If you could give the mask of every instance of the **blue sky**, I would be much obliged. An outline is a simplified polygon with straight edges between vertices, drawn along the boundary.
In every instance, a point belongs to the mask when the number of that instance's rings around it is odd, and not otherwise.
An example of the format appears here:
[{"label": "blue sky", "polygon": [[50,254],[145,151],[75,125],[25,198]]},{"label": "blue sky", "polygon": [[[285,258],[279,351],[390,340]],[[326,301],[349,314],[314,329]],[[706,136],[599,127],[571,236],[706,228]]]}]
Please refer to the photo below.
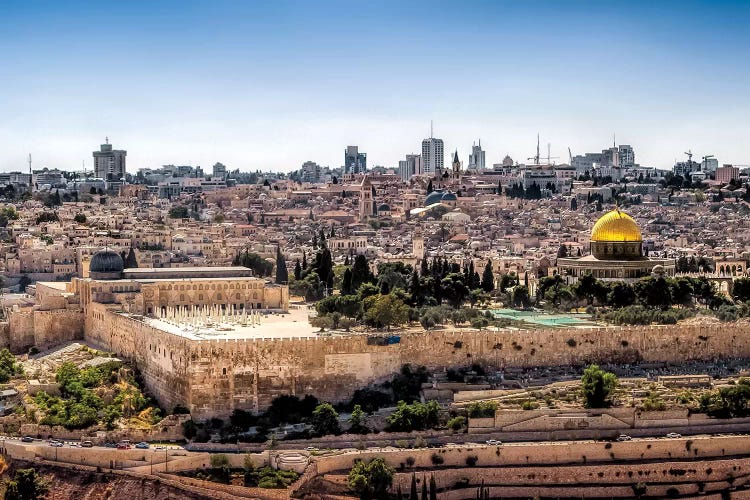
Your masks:
[{"label": "blue sky", "polygon": [[544,1],[320,2],[306,1],[104,2],[3,0],[0,9],[0,170],[24,169],[27,153],[32,153],[36,166],[79,168],[84,160],[91,169],[91,152],[108,135],[115,146],[128,149],[128,170],[170,163],[209,166],[218,161],[243,170],[293,170],[309,159],[333,167],[340,166],[345,145],[355,144],[368,154],[368,164],[393,166],[408,153],[418,152],[432,120],[437,135],[466,162],[472,141],[481,138],[489,163],[499,162],[506,153],[521,161],[535,153],[536,133],[566,162],[568,146],[575,153],[600,150],[609,145],[615,132],[619,143],[633,144],[639,163],[667,168],[689,148],[698,155],[715,154],[721,163],[750,164],[746,144],[750,135],[750,33],[750,2],[632,1]]}]

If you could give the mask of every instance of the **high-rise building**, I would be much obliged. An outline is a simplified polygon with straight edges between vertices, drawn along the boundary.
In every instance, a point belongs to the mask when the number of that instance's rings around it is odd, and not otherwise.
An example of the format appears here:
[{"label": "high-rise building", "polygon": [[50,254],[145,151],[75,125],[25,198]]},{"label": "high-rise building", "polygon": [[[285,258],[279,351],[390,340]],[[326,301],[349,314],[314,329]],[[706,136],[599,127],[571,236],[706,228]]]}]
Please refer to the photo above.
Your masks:
[{"label": "high-rise building", "polygon": [[622,168],[632,168],[635,164],[635,159],[634,152],[633,148],[629,145],[618,145],[618,166]]},{"label": "high-rise building", "polygon": [[318,164],[312,161],[307,161],[302,165],[301,170],[301,177],[303,182],[317,183],[320,182],[322,169]]},{"label": "high-rise building", "polygon": [[479,144],[472,144],[472,152],[469,156],[469,160],[467,168],[469,170],[483,171],[485,168],[485,151],[481,147],[481,140],[479,140]]},{"label": "high-rise building", "polygon": [[414,175],[419,175],[423,173],[422,158],[420,155],[410,154],[406,155],[406,159],[399,161],[399,174],[402,180],[407,181]]},{"label": "high-rise building", "polygon": [[126,156],[127,152],[124,150],[113,150],[106,137],[105,144],[100,145],[100,151],[93,151],[95,177],[102,179],[112,181],[121,179],[125,177],[126,169]]},{"label": "high-rise building", "polygon": [[424,172],[429,174],[442,175],[444,164],[444,147],[443,140],[431,137],[422,141],[422,162]]},{"label": "high-rise building", "polygon": [[349,174],[355,174],[364,173],[367,171],[366,162],[366,153],[360,153],[358,150],[358,146],[347,146],[345,151],[344,168],[344,173]]},{"label": "high-rise building", "polygon": [[218,162],[213,165],[213,177],[215,177],[226,178],[227,174],[227,167],[221,163],[219,162]]},{"label": "high-rise building", "polygon": [[702,160],[701,165],[701,170],[710,174],[716,173],[718,168],[718,160],[715,158],[709,158],[707,157]]}]

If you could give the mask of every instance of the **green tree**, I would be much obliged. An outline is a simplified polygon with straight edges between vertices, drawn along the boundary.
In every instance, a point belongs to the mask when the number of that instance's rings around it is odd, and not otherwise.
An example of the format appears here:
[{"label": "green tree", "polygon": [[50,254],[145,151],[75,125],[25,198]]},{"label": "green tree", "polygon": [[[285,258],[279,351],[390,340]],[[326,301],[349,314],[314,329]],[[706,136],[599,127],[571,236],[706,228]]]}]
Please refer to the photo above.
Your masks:
[{"label": "green tree", "polygon": [[416,478],[414,472],[412,475],[410,491],[410,500],[418,500],[418,495],[417,491]]},{"label": "green tree", "polygon": [[374,278],[368,264],[366,257],[363,255],[357,255],[352,266],[352,270],[351,289],[354,291],[358,290],[363,283],[373,282]]},{"label": "green tree", "polygon": [[732,295],[735,300],[745,302],[750,300],[750,278],[739,278],[733,281],[733,286]]},{"label": "green tree", "polygon": [[342,279],[340,291],[342,295],[350,295],[355,292],[352,286],[352,273],[351,268],[347,267],[344,272]]},{"label": "green tree", "polygon": [[389,329],[392,326],[398,326],[408,321],[409,315],[409,307],[400,299],[391,293],[386,295],[374,295],[366,298],[363,305],[365,321],[377,327]]},{"label": "green tree", "polygon": [[441,280],[440,284],[443,295],[451,306],[455,308],[459,307],[466,301],[469,296],[469,288],[465,285],[463,273],[451,273]]},{"label": "green tree", "polygon": [[350,471],[348,477],[348,485],[353,490],[364,500],[372,500],[388,498],[388,489],[391,487],[395,470],[387,464],[383,458],[374,458],[369,462],[357,461],[354,466]]},{"label": "green tree", "polygon": [[366,415],[359,404],[355,404],[350,418],[350,427],[349,432],[359,434],[365,434],[369,432],[369,430],[365,424]]},{"label": "green tree", "polygon": [[592,364],[586,368],[581,380],[585,406],[589,408],[603,408],[609,406],[609,397],[616,387],[618,382],[617,378],[613,373],[602,370],[598,365]]},{"label": "green tree", "polygon": [[138,268],[138,264],[134,249],[131,247],[124,262],[124,267],[130,269],[134,268]]},{"label": "green tree", "polygon": [[36,473],[34,469],[29,468],[27,469],[18,469],[15,474],[14,479],[8,482],[4,496],[5,500],[35,500],[44,498],[49,490],[49,485],[47,481]]},{"label": "green tree", "polygon": [[430,500],[437,500],[437,490],[436,481],[433,473],[430,478]]},{"label": "green tree", "polygon": [[277,247],[276,258],[276,284],[287,284],[289,280],[289,277],[285,259],[279,247]]},{"label": "green tree", "polygon": [[255,274],[261,277],[270,277],[274,267],[273,263],[269,262],[256,253],[245,251],[237,255],[233,261],[233,265],[240,266],[252,269]]},{"label": "green tree", "polygon": [[295,281],[296,280],[300,280],[301,278],[302,272],[302,268],[299,259],[297,259],[295,263],[294,274]]},{"label": "green tree", "polygon": [[316,434],[322,436],[332,434],[340,434],[341,431],[338,419],[338,414],[330,403],[320,403],[313,412],[311,423]]},{"label": "green tree", "polygon": [[481,288],[486,292],[492,292],[495,288],[493,268],[491,260],[488,260],[485,266],[482,276],[481,284]]},{"label": "green tree", "polygon": [[180,205],[181,206],[176,206],[170,209],[169,213],[169,217],[175,219],[185,219],[189,218],[189,212],[187,207]]},{"label": "green tree", "polygon": [[15,375],[22,373],[22,366],[17,362],[15,357],[7,348],[3,348],[0,352],[0,383],[6,383]]}]

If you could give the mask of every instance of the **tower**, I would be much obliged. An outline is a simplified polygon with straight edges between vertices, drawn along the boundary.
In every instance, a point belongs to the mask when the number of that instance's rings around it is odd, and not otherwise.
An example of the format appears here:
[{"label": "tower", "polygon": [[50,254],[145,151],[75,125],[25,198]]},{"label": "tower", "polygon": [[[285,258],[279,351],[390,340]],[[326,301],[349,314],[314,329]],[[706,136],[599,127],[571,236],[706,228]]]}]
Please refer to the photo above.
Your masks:
[{"label": "tower", "polygon": [[363,178],[360,188],[359,208],[360,216],[360,220],[364,221],[373,216],[373,196],[372,194],[373,188],[368,175],[366,174]]},{"label": "tower", "polygon": [[415,232],[413,238],[412,253],[419,263],[424,259],[424,239],[421,232]]},{"label": "tower", "polygon": [[439,178],[442,176],[444,164],[444,144],[442,139],[433,138],[432,122],[431,121],[430,138],[422,140],[422,163],[424,173],[430,174],[432,177]]},{"label": "tower", "polygon": [[458,156],[457,149],[454,153],[453,161],[452,166],[452,177],[457,180],[460,179],[461,173],[461,164],[459,159]]}]

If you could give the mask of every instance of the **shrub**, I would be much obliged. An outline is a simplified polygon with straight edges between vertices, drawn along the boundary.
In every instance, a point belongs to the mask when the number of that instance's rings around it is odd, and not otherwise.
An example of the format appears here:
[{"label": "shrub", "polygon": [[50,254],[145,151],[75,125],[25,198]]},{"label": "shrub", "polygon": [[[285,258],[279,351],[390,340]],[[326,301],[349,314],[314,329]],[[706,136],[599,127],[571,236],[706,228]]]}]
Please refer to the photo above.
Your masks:
[{"label": "shrub", "polygon": [[458,416],[451,419],[447,422],[447,427],[454,431],[459,431],[463,429],[466,425],[466,418],[463,416]]},{"label": "shrub", "polygon": [[444,463],[444,458],[440,455],[436,453],[433,453],[431,457],[431,461],[433,465],[440,465]]},{"label": "shrub", "polygon": [[575,339],[571,338],[566,342],[569,347],[573,348],[577,346],[577,343]]},{"label": "shrub", "polygon": [[527,400],[523,402],[521,406],[523,410],[533,410],[539,408],[539,404],[536,402],[531,400]]},{"label": "shrub", "polygon": [[494,417],[497,409],[497,403],[493,401],[478,401],[472,403],[468,405],[467,410],[469,418],[490,418]]},{"label": "shrub", "polygon": [[465,462],[468,467],[473,467],[477,464],[478,460],[478,456],[476,455],[469,455],[471,456],[467,456]]}]

